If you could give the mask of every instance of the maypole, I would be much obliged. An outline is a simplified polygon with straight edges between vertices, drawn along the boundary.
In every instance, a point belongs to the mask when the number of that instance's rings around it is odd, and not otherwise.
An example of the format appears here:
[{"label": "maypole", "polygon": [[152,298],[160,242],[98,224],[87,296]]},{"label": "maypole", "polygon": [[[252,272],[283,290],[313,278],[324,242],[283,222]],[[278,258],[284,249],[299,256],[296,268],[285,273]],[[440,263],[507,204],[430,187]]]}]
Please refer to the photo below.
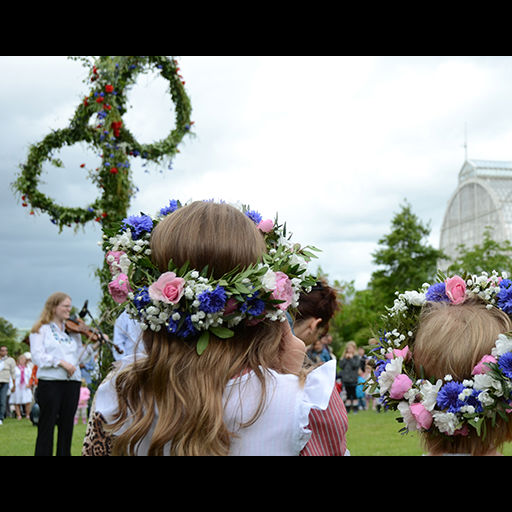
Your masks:
[{"label": "maypole", "polygon": [[[130,158],[138,158],[161,165],[170,165],[184,136],[191,133],[191,105],[176,58],[164,56],[102,56],[94,58],[71,57],[75,60],[81,60],[90,72],[85,81],[91,85],[90,93],[83,98],[66,128],[54,130],[39,142],[30,146],[25,164],[20,165],[21,171],[12,186],[20,197],[23,205],[32,214],[39,212],[47,213],[60,232],[66,227],[78,227],[89,222],[99,222],[104,234],[109,232],[127,216],[131,198],[135,190],[130,165]],[[89,179],[102,191],[97,199],[84,207],[70,207],[61,205],[38,189],[43,163],[49,162],[58,167],[62,167],[62,163],[53,153],[61,148],[84,142],[93,148],[101,156],[101,165],[95,169],[87,169]],[[122,119],[127,110],[127,93],[135,83],[138,75],[153,70],[157,72],[169,83],[169,90],[175,110],[174,128],[165,139],[151,144],[140,144],[127,128]],[[112,318],[104,318],[105,314],[116,306],[106,288],[111,275],[105,261],[103,268],[97,270],[103,293],[99,307],[104,321],[102,327],[112,325]]]}]

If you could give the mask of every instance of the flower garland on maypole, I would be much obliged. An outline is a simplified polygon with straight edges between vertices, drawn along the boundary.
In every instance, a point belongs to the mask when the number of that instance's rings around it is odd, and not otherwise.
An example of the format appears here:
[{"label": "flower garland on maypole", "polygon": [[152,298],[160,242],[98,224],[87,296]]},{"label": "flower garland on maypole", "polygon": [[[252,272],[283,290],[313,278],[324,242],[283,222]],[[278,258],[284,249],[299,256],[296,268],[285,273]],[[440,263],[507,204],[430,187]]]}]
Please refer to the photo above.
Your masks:
[{"label": "flower garland on maypole", "polygon": [[[186,135],[191,134],[191,105],[176,58],[165,56],[101,56],[90,60],[85,57],[70,57],[74,60],[81,60],[90,71],[86,81],[92,85],[89,94],[83,98],[66,128],[54,130],[37,143],[30,146],[26,162],[20,165],[21,171],[12,185],[13,190],[20,195],[22,206],[28,208],[31,215],[44,211],[61,232],[64,227],[78,227],[91,221],[100,223],[104,233],[127,216],[131,198],[136,188],[131,178],[130,157],[138,157],[154,164],[171,166],[172,159],[179,152],[178,145]],[[155,69],[169,84],[169,90],[174,106],[175,126],[165,139],[149,144],[140,144],[123,122],[122,118],[127,110],[127,94],[139,74]],[[86,143],[98,152],[102,162],[98,168],[88,170],[88,177],[101,189],[101,196],[83,207],[69,207],[61,205],[38,189],[44,163],[48,161],[59,168],[63,166],[59,158],[54,157],[54,152],[65,146],[71,146],[77,143]],[[104,293],[99,306],[102,316],[112,311],[115,305],[108,291],[109,273],[106,263],[96,271]],[[113,319],[107,316],[101,324],[111,335]],[[105,375],[111,360],[107,357],[102,363],[101,374]],[[84,169],[86,164],[81,164],[79,168]]]},{"label": "flower garland on maypole", "polygon": [[[21,172],[13,184],[14,190],[20,194],[22,206],[29,208],[31,215],[38,211],[48,213],[50,220],[62,230],[65,226],[79,226],[91,221],[109,224],[125,217],[135,188],[131,178],[129,157],[138,157],[161,165],[165,163],[169,165],[178,150],[178,145],[191,128],[191,105],[185,89],[185,82],[179,71],[177,60],[166,56],[100,56],[93,62],[88,79],[93,86],[90,92],[77,107],[68,127],[53,131],[42,140],[29,148],[27,160],[21,166]],[[70,146],[79,142],[85,142],[98,149],[103,162],[99,167],[88,172],[90,178],[102,191],[101,197],[83,207],[68,207],[60,205],[38,189],[43,162],[49,161],[58,167],[62,167],[62,162],[53,156],[54,152],[65,146]],[[123,123],[122,118],[127,108],[127,93],[136,80],[137,75],[151,69],[157,70],[163,78],[169,82],[169,89],[175,108],[175,127],[165,139],[151,144],[140,144]],[[82,59],[89,66],[87,59]]]}]

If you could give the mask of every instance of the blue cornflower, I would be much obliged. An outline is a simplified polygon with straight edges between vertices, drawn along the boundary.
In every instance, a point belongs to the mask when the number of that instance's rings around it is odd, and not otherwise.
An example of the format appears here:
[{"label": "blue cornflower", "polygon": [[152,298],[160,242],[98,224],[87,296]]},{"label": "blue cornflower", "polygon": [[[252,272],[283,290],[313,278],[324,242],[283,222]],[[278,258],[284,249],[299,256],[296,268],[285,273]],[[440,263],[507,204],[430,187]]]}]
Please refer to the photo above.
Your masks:
[{"label": "blue cornflower", "polygon": [[481,390],[478,390],[474,389],[469,397],[467,397],[464,403],[465,405],[469,405],[474,407],[475,408],[475,412],[479,413],[483,411],[483,407],[479,399],[478,400],[478,396],[481,392]]},{"label": "blue cornflower", "polygon": [[509,378],[512,378],[512,352],[507,352],[500,357],[498,361],[498,366],[504,375]]},{"label": "blue cornflower", "polygon": [[500,291],[496,294],[497,302],[498,307],[508,314],[512,314],[512,287],[506,288],[507,287],[502,287],[500,282]]},{"label": "blue cornflower", "polygon": [[502,288],[510,288],[511,284],[512,286],[512,281],[509,279],[502,279],[499,284],[499,287]]},{"label": "blue cornflower", "polygon": [[135,292],[133,301],[138,311],[139,311],[143,308],[148,304],[149,304],[151,300],[149,296],[148,289],[148,287],[144,286]]},{"label": "blue cornflower", "polygon": [[130,216],[122,221],[125,227],[128,226],[131,228],[132,234],[132,239],[138,239],[145,232],[151,233],[153,226],[153,220],[147,215],[143,214],[139,216]]},{"label": "blue cornflower", "polygon": [[458,398],[460,393],[465,389],[463,384],[459,382],[454,381],[450,381],[443,386],[440,390],[437,397],[437,405],[443,410],[448,410],[448,412],[455,413],[459,411],[461,406],[466,405],[465,403]]},{"label": "blue cornflower", "polygon": [[169,206],[160,209],[160,215],[165,216],[177,210],[179,206],[177,200],[171,200],[170,199]]},{"label": "blue cornflower", "polygon": [[255,224],[259,224],[262,220],[262,217],[260,213],[254,210],[251,210],[246,212],[245,211],[245,215],[251,219]]},{"label": "blue cornflower", "polygon": [[[167,330],[171,333],[175,334],[181,338],[186,338],[194,336],[198,334],[199,332],[194,326],[192,322],[190,314],[186,314],[184,319],[173,320],[171,316],[168,320],[168,325]],[[180,313],[183,315],[185,313]]]},{"label": "blue cornflower", "polygon": [[377,364],[374,370],[375,377],[378,379],[383,371],[385,371],[385,370],[386,365],[391,361],[387,360],[379,360],[378,359]]},{"label": "blue cornflower", "polygon": [[264,309],[265,309],[265,305],[264,301],[258,298],[260,292],[256,292],[243,303],[240,308],[240,312],[247,313],[253,316],[258,316],[263,313]]},{"label": "blue cornflower", "polygon": [[198,295],[197,299],[200,301],[199,309],[207,313],[215,313],[220,311],[224,308],[227,298],[224,288],[221,286],[217,286],[212,292],[207,290]]},{"label": "blue cornflower", "polygon": [[426,300],[435,302],[450,301],[445,292],[446,288],[444,282],[440,283],[437,283],[430,286],[427,291],[425,296]]}]

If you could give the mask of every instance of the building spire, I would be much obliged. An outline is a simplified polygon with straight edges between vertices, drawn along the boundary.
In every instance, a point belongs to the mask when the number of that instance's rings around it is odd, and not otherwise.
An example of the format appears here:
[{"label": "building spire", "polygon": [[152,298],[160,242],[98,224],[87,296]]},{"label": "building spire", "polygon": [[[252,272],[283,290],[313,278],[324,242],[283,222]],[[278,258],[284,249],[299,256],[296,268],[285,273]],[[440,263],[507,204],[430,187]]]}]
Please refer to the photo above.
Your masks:
[{"label": "building spire", "polygon": [[464,143],[465,157],[465,161],[469,160],[468,159],[467,144],[467,122],[465,122],[464,125]]}]

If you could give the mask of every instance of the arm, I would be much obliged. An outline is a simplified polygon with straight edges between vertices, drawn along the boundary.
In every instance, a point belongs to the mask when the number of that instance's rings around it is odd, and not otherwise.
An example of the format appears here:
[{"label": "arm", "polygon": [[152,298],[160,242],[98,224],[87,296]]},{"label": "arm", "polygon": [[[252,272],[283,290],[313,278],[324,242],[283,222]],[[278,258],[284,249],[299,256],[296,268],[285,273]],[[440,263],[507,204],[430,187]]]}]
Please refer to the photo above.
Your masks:
[{"label": "arm", "polygon": [[300,453],[301,456],[344,456],[347,452],[346,437],[346,433],[348,429],[348,422],[346,408],[340,396],[335,387],[334,388],[326,411],[319,409],[311,409],[309,417],[309,428],[312,432],[311,438]]}]

